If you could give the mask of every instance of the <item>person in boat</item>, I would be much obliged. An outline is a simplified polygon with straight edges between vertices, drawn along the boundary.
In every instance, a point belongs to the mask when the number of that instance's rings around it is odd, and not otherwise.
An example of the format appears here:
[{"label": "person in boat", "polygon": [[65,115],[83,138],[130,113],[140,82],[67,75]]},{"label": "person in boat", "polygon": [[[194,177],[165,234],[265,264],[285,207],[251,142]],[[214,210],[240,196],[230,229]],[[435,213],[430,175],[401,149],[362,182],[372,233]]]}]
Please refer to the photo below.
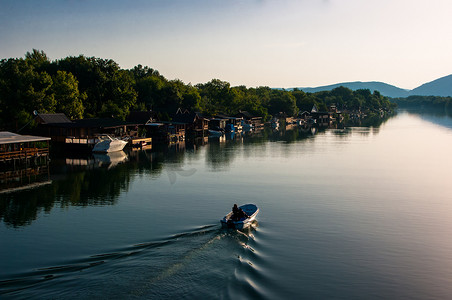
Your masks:
[{"label": "person in boat", "polygon": [[235,203],[232,209],[233,215],[232,213],[231,219],[234,221],[238,221],[242,218],[247,218],[249,217],[241,208],[237,207],[237,203],[236,205]]}]

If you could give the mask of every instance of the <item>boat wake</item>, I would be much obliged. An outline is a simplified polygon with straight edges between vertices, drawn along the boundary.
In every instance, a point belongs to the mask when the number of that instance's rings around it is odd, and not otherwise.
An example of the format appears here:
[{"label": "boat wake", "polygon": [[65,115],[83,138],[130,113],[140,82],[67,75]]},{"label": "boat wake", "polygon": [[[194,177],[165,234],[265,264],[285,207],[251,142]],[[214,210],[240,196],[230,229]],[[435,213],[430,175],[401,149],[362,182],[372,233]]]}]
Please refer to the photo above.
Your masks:
[{"label": "boat wake", "polygon": [[[221,228],[218,224],[207,225],[195,228],[157,240],[145,241],[106,253],[102,253],[79,259],[70,260],[63,263],[16,274],[2,275],[0,279],[0,296],[5,297],[32,297],[38,295],[45,298],[76,298],[101,297],[130,298],[189,297],[202,294],[208,298],[233,298],[239,291],[245,295],[265,297],[261,292],[263,285],[258,283],[262,277],[260,270],[260,255],[256,248],[255,234],[258,224],[256,220],[249,228],[241,231]],[[110,282],[118,282],[113,287]]]}]

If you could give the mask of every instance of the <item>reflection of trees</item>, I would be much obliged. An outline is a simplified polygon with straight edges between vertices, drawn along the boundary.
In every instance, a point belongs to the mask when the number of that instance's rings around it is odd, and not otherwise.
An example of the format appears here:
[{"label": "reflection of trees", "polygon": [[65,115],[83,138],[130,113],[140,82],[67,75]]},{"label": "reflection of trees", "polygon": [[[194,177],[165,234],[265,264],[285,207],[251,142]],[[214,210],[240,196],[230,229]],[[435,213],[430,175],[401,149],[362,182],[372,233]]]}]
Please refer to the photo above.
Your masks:
[{"label": "reflection of trees", "polygon": [[53,206],[55,199],[55,189],[53,185],[47,185],[37,189],[27,190],[14,193],[1,195],[0,204],[0,219],[7,225],[17,227],[28,225],[34,220],[36,219],[38,213],[43,212],[50,212]]},{"label": "reflection of trees", "polygon": [[212,139],[209,143],[207,147],[206,154],[206,162],[210,170],[217,171],[225,170],[232,162],[236,154],[233,149],[238,148],[241,143],[241,139],[236,138],[234,139],[220,142],[220,139]]},{"label": "reflection of trees", "polygon": [[[176,175],[189,176],[194,172],[190,169],[186,170],[182,168],[185,161],[200,159],[202,151],[196,151],[205,144],[200,144],[187,144],[183,146],[155,146],[153,151],[133,151],[128,154],[128,161],[117,165],[111,168],[107,165],[88,164],[84,166],[78,165],[69,165],[53,158],[50,167],[52,184],[29,190],[0,195],[0,220],[8,226],[18,227],[30,224],[41,213],[48,213],[57,205],[64,207],[72,206],[115,205],[121,193],[128,190],[134,176],[148,176],[152,178],[160,177],[165,168],[172,184]],[[313,137],[315,133],[324,131],[325,129],[310,130],[313,128],[295,127],[289,130],[284,129],[277,131],[267,128],[258,132],[248,133],[227,139],[212,139],[208,142],[205,154],[207,167],[213,171],[220,171],[229,167],[237,155],[253,156],[264,155],[269,141],[291,143],[306,140]],[[332,130],[333,134],[342,137],[348,136],[354,132],[345,128],[341,130]],[[385,121],[380,119],[372,129],[361,131],[368,133],[378,134],[378,126]]]},{"label": "reflection of trees", "polygon": [[31,224],[41,212],[49,213],[58,203],[60,207],[75,206],[114,205],[122,192],[128,191],[132,177],[136,174],[148,174],[152,176],[160,174],[163,167],[163,156],[142,151],[132,155],[129,162],[116,165],[114,168],[102,167],[96,168],[90,165],[83,167],[66,165],[57,160],[52,161],[50,173],[53,180],[52,184],[33,189],[2,195],[0,199],[0,220],[9,226],[18,227]]},{"label": "reflection of trees", "polygon": [[378,127],[385,123],[387,121],[395,115],[391,114],[387,114],[383,117],[379,116],[381,115],[377,113],[371,113],[365,117],[360,119],[350,120],[346,122],[346,126],[370,127]]},{"label": "reflection of trees", "polygon": [[58,188],[56,195],[62,206],[81,206],[110,205],[115,204],[115,201],[122,191],[127,191],[130,183],[130,174],[124,164],[122,164],[110,170],[103,168],[97,168],[90,171],[89,172],[85,171],[74,173],[70,173],[65,180],[55,182]]},{"label": "reflection of trees", "polygon": [[[247,133],[242,135],[236,134],[233,139],[210,139],[206,153],[206,163],[209,168],[214,171],[220,171],[225,169],[233,162],[236,155],[241,154],[245,155],[247,157],[255,156],[265,152],[268,141],[273,142],[282,142],[291,143],[312,137],[312,133],[310,129],[306,129],[295,127],[293,129],[287,130],[276,130],[269,128],[264,128],[264,129],[254,133]],[[239,147],[243,151],[236,151]]]},{"label": "reflection of trees", "polygon": [[410,114],[412,114],[418,116],[422,119],[429,122],[445,127],[450,128],[452,128],[452,112],[441,109],[427,108],[425,107],[421,109],[414,109],[412,108],[404,110]]},{"label": "reflection of trees", "polygon": [[58,202],[61,207],[72,206],[105,205],[113,205],[121,192],[128,189],[130,181],[130,173],[121,166],[118,167],[111,170],[105,169],[96,169],[88,171],[80,171],[68,174],[64,177],[53,181],[51,185],[4,195],[0,203],[0,220],[2,220],[8,225],[15,227],[29,225],[32,221],[36,219],[38,214],[42,212],[49,213]]},{"label": "reflection of trees", "polygon": [[318,128],[317,127],[315,131],[312,131],[310,127],[300,127],[296,126],[289,129],[290,130],[284,129],[284,128],[278,131],[272,131],[269,135],[269,140],[273,142],[284,141],[282,142],[291,143],[298,141],[304,140],[311,137],[314,133],[316,134],[325,130],[324,128]]}]

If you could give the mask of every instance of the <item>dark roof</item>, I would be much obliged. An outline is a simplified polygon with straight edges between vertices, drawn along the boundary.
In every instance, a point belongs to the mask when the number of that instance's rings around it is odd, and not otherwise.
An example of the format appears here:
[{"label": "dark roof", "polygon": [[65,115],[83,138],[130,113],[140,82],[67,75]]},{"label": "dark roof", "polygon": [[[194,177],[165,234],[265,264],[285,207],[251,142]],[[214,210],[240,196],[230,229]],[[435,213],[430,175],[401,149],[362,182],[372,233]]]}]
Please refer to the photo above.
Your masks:
[{"label": "dark roof", "polygon": [[201,118],[199,114],[194,112],[190,113],[179,113],[175,114],[172,118],[172,121],[175,122],[181,123],[190,124],[195,122],[196,118]]},{"label": "dark roof", "polygon": [[237,114],[235,115],[238,117],[243,117],[247,119],[252,119],[263,118],[261,117],[257,117],[253,115],[247,111],[241,111]]},{"label": "dark roof", "polygon": [[92,118],[90,119],[85,119],[77,120],[73,122],[69,123],[52,123],[47,125],[54,127],[73,128],[111,128],[120,127],[128,125],[137,125],[133,122],[128,122],[116,119],[110,118]]},{"label": "dark roof", "polygon": [[323,111],[319,111],[317,112],[313,112],[309,113],[313,116],[326,115],[332,115],[333,113],[334,112]]},{"label": "dark roof", "polygon": [[153,116],[154,118],[155,113],[151,111],[132,111],[134,112],[130,112],[129,116],[127,117],[127,121],[141,124],[145,124],[152,120]]},{"label": "dark roof", "polygon": [[38,114],[38,116],[44,124],[61,123],[69,123],[71,122],[64,113],[57,113],[53,114]]},{"label": "dark roof", "polygon": [[232,120],[243,119],[243,117],[233,117],[220,114],[217,114],[215,117],[219,119],[227,119]]},{"label": "dark roof", "polygon": [[[187,125],[187,123],[185,122],[169,121],[159,121],[159,123],[167,125]],[[151,123],[147,123],[149,124],[145,124],[148,125],[153,124]]]}]

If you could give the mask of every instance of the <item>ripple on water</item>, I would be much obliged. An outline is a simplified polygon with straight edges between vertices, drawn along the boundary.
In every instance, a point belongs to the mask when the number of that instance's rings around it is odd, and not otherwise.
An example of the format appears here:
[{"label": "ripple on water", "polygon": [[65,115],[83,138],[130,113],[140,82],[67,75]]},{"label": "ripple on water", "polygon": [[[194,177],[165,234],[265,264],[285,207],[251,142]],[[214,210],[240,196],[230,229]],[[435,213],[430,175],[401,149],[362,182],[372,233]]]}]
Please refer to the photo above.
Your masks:
[{"label": "ripple on water", "polygon": [[242,231],[220,229],[220,225],[206,225],[155,240],[141,242],[125,247],[79,259],[69,260],[58,265],[42,268],[19,274],[14,274],[8,279],[0,281],[0,295],[15,297],[26,297],[39,294],[43,297],[55,298],[62,297],[66,298],[108,296],[116,297],[149,298],[195,297],[200,294],[215,298],[235,298],[239,296],[249,298],[272,299],[276,296],[271,291],[277,290],[274,286],[274,277],[266,255],[261,246],[261,230],[256,227]]}]

